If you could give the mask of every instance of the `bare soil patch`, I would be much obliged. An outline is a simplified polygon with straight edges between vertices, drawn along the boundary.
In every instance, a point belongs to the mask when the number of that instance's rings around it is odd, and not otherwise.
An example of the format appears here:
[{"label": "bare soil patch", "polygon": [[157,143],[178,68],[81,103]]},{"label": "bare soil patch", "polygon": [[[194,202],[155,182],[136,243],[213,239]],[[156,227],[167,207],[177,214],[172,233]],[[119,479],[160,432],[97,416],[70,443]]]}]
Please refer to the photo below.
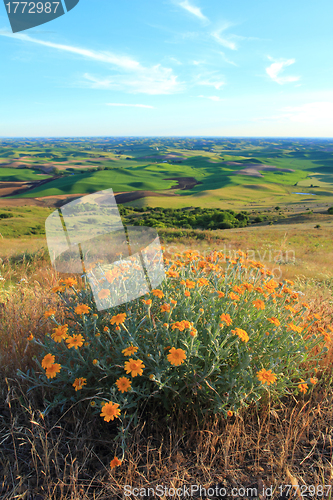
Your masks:
[{"label": "bare soil patch", "polygon": [[[290,169],[279,168],[271,165],[259,164],[247,164],[245,168],[232,172],[232,174],[239,175],[247,175],[257,177],[263,177],[263,174],[260,173],[260,171],[267,171],[290,172],[294,172],[294,170]],[[235,162],[225,162],[229,165],[242,165],[242,164]]]},{"label": "bare soil patch", "polygon": [[24,181],[26,182],[0,182],[0,198],[7,196],[11,196],[15,194],[19,194],[21,192],[23,193],[32,187],[33,182],[29,181]]},{"label": "bare soil patch", "polygon": [[16,199],[4,198],[0,198],[0,207],[11,207],[32,206],[38,206],[43,207],[48,206],[43,203],[43,202],[33,198],[20,198]]},{"label": "bare soil patch", "polygon": [[190,189],[199,184],[202,184],[202,182],[198,181],[193,177],[175,177],[171,178],[167,178],[163,180],[176,180],[178,184],[175,184],[177,185],[171,187],[170,189],[182,189],[180,190]]},{"label": "bare soil patch", "polygon": [[115,196],[116,202],[121,204],[133,201],[144,197],[153,196],[161,197],[168,196],[176,196],[175,194],[163,193],[156,192],[150,191],[131,191],[133,192],[116,193]]},{"label": "bare soil patch", "polygon": [[185,160],[188,158],[186,157],[184,157],[181,153],[177,153],[176,152],[167,154],[163,155],[154,155],[144,156],[136,159],[139,160],[144,160],[148,159],[161,160],[161,161],[169,159],[177,159],[181,158]]},{"label": "bare soil patch", "polygon": [[30,162],[21,163],[19,162],[24,159],[22,158],[18,161],[13,161],[9,163],[8,163],[6,159],[4,164],[0,159],[0,167],[7,168],[24,168],[27,166],[35,170],[39,170],[46,174],[49,174],[53,172],[54,167],[58,166],[57,165],[52,163],[49,163],[45,165],[41,164],[35,164],[30,161]]}]

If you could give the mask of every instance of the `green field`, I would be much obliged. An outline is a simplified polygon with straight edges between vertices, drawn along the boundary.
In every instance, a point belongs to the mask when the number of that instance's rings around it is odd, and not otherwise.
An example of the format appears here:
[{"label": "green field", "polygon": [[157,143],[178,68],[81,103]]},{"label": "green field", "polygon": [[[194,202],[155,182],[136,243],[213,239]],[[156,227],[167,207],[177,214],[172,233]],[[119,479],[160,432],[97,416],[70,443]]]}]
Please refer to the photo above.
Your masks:
[{"label": "green field", "polygon": [[38,181],[50,178],[50,176],[41,174],[39,170],[28,169],[10,168],[2,167],[0,170],[0,182],[11,182]]},{"label": "green field", "polygon": [[41,207],[25,207],[0,208],[0,248],[3,242],[1,238],[18,238],[23,236],[27,236],[45,234],[45,219],[55,210]]},{"label": "green field", "polygon": [[[333,141],[326,139],[246,139],[224,138],[103,138],[32,140],[0,140],[0,183],[6,181],[30,181],[37,184],[27,191],[11,197],[13,199],[57,196],[62,195],[88,194],[110,188],[116,193],[139,191],[150,191],[142,198],[128,202],[129,206],[155,206],[180,208],[188,206],[229,209],[261,209],[279,204],[286,206],[328,206],[333,204]],[[193,178],[195,182],[188,188],[169,178]],[[256,174],[243,173],[238,171],[254,167]],[[295,194],[309,191],[313,196]],[[38,181],[48,178],[48,182],[38,185]],[[153,196],[153,192],[159,193],[158,197]],[[267,170],[268,166],[277,170]],[[20,162],[26,166],[23,170]],[[46,176],[45,172],[53,175]]]}]

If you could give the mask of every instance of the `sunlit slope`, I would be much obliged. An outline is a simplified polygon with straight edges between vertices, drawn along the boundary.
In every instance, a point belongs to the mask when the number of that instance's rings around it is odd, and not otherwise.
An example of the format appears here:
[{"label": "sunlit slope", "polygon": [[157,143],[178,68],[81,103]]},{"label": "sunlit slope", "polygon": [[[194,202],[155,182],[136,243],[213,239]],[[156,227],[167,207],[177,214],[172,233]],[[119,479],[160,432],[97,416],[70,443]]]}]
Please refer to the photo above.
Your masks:
[{"label": "sunlit slope", "polygon": [[160,177],[151,173],[147,175],[146,171],[140,172],[135,172],[130,170],[116,169],[109,171],[101,171],[74,175],[56,179],[46,184],[39,186],[20,196],[28,198],[35,197],[42,197],[67,194],[80,194],[91,193],[111,188],[116,192],[143,190],[157,191],[163,189],[169,189],[175,182],[164,180]]},{"label": "sunlit slope", "polygon": [[[151,159],[145,162],[132,160],[119,159],[112,168],[68,175],[68,174],[41,185],[19,196],[27,198],[77,194],[88,194],[105,189],[112,188],[114,193],[140,191],[158,192],[169,196],[155,198],[151,196],[130,202],[138,207],[146,205],[168,207],[200,206],[205,207],[229,207],[235,204],[242,206],[265,206],[282,203],[297,203],[317,200],[322,203],[333,203],[333,169],[327,159],[292,155],[281,157],[263,157],[259,155],[248,157],[241,155],[220,154],[198,151],[181,151],[182,156],[180,164],[173,161],[157,163]],[[185,189],[177,188],[176,178],[191,178],[198,183],[192,187]],[[305,198],[293,193],[310,191],[314,196]],[[248,173],[248,169],[253,170],[254,174]]]},{"label": "sunlit slope", "polygon": [[0,169],[0,182],[16,182],[35,181],[42,180],[50,178],[50,176],[41,174],[40,171],[36,170],[29,169],[9,168],[4,167]]}]

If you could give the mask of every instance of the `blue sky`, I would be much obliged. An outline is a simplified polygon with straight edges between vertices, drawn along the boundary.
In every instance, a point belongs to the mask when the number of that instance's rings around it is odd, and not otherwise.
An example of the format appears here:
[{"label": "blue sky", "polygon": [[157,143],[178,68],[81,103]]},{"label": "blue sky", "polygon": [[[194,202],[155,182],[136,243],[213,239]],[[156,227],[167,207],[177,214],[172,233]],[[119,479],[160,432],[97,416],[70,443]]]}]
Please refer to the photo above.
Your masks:
[{"label": "blue sky", "polygon": [[4,4],[0,4],[0,136],[226,136],[333,137],[333,32],[332,28],[333,4],[331,0],[280,0],[276,2],[265,0],[238,0],[234,1],[208,0],[80,0],[79,4],[67,14],[44,25],[12,35]]}]

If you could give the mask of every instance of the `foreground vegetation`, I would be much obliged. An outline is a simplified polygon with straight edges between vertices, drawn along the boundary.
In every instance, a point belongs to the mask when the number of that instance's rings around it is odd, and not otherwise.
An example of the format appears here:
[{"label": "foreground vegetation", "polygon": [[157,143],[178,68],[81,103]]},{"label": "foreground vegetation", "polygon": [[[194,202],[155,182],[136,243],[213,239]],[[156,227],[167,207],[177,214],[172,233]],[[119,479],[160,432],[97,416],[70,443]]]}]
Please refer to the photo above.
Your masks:
[{"label": "foreground vegetation", "polygon": [[[2,253],[0,302],[1,374],[2,407],[1,434],[2,498],[23,498],[27,492],[52,499],[105,499],[122,496],[125,484],[140,488],[163,484],[169,488],[195,484],[205,487],[255,487],[259,489],[273,485],[273,498],[281,498],[280,484],[292,484],[291,498],[297,497],[297,486],[314,485],[316,495],[332,482],[331,450],[332,428],[332,350],[331,334],[333,309],[329,234],[323,234],[316,240],[305,234],[289,234],[289,241],[278,231],[256,228],[252,236],[248,228],[223,232],[225,240],[179,240],[165,251],[166,265],[175,264],[171,271],[180,273],[180,277],[170,276],[160,290],[132,305],[131,318],[135,308],[147,316],[147,330],[131,338],[121,337],[133,331],[128,323],[130,312],[124,309],[127,316],[117,324],[115,311],[98,314],[88,296],[78,296],[69,282],[55,293],[51,291],[67,276],[58,276],[50,266],[46,252],[40,251],[24,258],[12,254],[8,261]],[[281,329],[286,340],[292,331],[285,324],[297,325],[305,320],[304,314],[296,316],[291,301],[277,311],[271,294],[246,301],[249,290],[225,290],[225,285],[215,288],[226,296],[210,294],[208,284],[191,284],[201,278],[190,267],[205,261],[203,278],[215,286],[214,251],[225,245],[233,261],[238,247],[258,249],[268,244],[289,248],[289,242],[296,251],[295,263],[282,264],[284,275],[304,270],[304,277],[299,277],[292,289],[306,292],[299,303],[307,302],[309,307],[304,309],[312,319],[311,333],[324,340],[328,351],[321,356],[316,366],[308,359],[294,373],[293,386],[297,392],[285,391],[285,369],[278,370],[265,364],[252,372],[249,380],[236,377],[236,387],[228,393],[237,395],[237,388],[250,383],[261,399],[238,407],[244,396],[241,389],[233,404],[222,398],[223,410],[214,415],[201,415],[191,404],[197,400],[200,409],[215,403],[221,392],[216,388],[224,379],[206,380],[210,386],[193,379],[195,369],[198,377],[203,366],[194,367],[194,363],[203,363],[211,348],[212,362],[215,355],[209,337],[213,332],[210,307],[219,307],[216,330],[222,336],[228,332],[231,339],[229,360],[237,372],[238,363],[254,340],[252,328],[257,328],[269,350],[260,353],[257,362],[274,363],[275,349],[287,344],[277,344],[273,329]],[[119,418],[106,422],[95,409],[100,399],[115,402],[114,398],[136,397],[159,382],[148,377],[160,366],[162,386],[164,369],[168,370],[171,395],[179,382],[179,372],[183,375],[190,404],[176,398],[168,410],[152,398],[137,407],[137,422],[132,422],[131,435],[124,457],[121,452],[121,441],[117,440]],[[108,397],[91,389],[97,387],[93,379],[100,380],[103,371],[116,382],[123,377],[129,380],[134,392],[121,392],[115,384]],[[54,341],[54,328],[68,323],[70,337],[81,334],[91,336],[90,345],[78,348],[63,339],[61,344]],[[132,344],[139,349],[131,357],[144,363],[142,375],[125,374],[124,363],[131,358],[122,353]],[[327,276],[318,281],[319,273],[307,268],[317,254],[320,268],[327,257]],[[119,366],[111,374],[104,343],[111,342]],[[58,383],[66,393],[60,406],[50,407],[49,412],[41,413],[53,400]],[[184,350],[186,357],[178,366],[167,359],[172,347]],[[30,381],[18,378],[17,369],[31,377],[33,369],[41,379],[32,391]],[[80,349],[88,350],[84,361],[99,359],[88,371],[81,370]],[[55,359],[48,368],[37,367],[34,355],[40,364],[54,350]],[[206,347],[196,361],[188,352],[192,342],[200,354],[199,343]],[[49,378],[45,372],[56,363],[61,364],[60,372]],[[78,302],[91,307],[89,314],[74,312]],[[255,374],[263,368],[270,372],[265,385]],[[180,254],[191,247],[199,250],[203,257],[196,259],[194,253]],[[149,332],[159,333],[147,343],[140,335]],[[234,333],[238,327],[249,335],[249,341]],[[242,323],[243,313],[260,321]],[[294,341],[305,342],[305,338],[294,330]],[[233,323],[228,326],[221,316],[229,314]],[[266,319],[279,318],[279,328]],[[160,311],[165,303],[170,303],[170,311]],[[263,283],[269,283],[274,277],[265,276]],[[284,354],[278,363],[288,363]],[[238,295],[240,300],[229,297],[231,293]],[[315,348],[307,354],[319,354]],[[163,316],[173,314],[167,322]],[[120,417],[126,414],[120,406]],[[209,238],[209,231],[200,233]],[[229,259],[223,259],[223,269]],[[292,321],[284,319],[290,313]]]}]

